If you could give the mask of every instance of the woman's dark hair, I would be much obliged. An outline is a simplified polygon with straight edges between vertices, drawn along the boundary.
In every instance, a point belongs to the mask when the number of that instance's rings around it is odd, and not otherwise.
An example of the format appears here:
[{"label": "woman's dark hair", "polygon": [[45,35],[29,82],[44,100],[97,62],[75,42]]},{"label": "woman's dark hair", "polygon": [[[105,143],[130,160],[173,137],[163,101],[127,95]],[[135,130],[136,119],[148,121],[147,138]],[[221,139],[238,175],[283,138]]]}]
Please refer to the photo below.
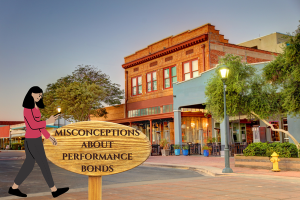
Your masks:
[{"label": "woman's dark hair", "polygon": [[[34,98],[32,97],[32,93],[43,93],[43,90],[41,88],[37,86],[34,86],[30,88],[25,97],[23,103],[23,105],[22,105],[24,108],[33,109],[35,106]],[[39,108],[43,108],[45,107],[43,101],[43,96],[36,104]]]}]

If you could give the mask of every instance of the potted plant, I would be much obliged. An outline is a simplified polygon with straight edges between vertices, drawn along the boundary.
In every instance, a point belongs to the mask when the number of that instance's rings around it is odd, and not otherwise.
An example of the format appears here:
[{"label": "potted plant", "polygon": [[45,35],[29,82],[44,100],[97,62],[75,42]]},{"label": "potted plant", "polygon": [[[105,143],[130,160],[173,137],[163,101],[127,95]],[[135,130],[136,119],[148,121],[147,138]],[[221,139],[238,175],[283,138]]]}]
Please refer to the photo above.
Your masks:
[{"label": "potted plant", "polygon": [[190,146],[186,145],[182,147],[182,152],[184,156],[187,156],[188,155],[189,147]]},{"label": "potted plant", "polygon": [[179,156],[180,155],[180,151],[181,147],[180,145],[174,145],[174,151],[176,156]]},{"label": "potted plant", "polygon": [[208,146],[205,145],[203,148],[203,153],[205,157],[208,157],[209,155],[209,150],[213,149],[212,148]]},{"label": "potted plant", "polygon": [[212,137],[212,143],[216,143],[217,141],[215,137]]},{"label": "potted plant", "polygon": [[162,152],[162,156],[168,156],[170,152],[169,145],[169,143],[166,138],[164,138],[160,141],[160,145],[163,149],[160,151]]},{"label": "potted plant", "polygon": [[213,141],[211,137],[208,137],[207,142],[208,143],[212,143],[212,141]]}]

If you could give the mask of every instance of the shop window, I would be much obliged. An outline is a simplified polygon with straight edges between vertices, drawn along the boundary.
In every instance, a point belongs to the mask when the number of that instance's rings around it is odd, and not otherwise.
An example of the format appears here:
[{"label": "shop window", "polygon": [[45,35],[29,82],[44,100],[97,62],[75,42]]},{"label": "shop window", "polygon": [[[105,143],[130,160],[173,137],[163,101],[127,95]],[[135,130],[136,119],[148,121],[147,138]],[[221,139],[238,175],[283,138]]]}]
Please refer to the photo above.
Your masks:
[{"label": "shop window", "polygon": [[173,104],[169,104],[171,105],[164,105],[163,108],[163,113],[173,112]]},{"label": "shop window", "polygon": [[156,114],[160,114],[160,107],[158,106],[159,107],[154,107],[142,109],[128,111],[128,117],[135,117],[149,115]]},{"label": "shop window", "polygon": [[170,66],[172,67],[165,68],[164,71],[164,86],[165,90],[167,88],[172,88],[172,83],[178,82],[177,81],[177,77],[176,66]]},{"label": "shop window", "polygon": [[182,122],[181,126],[182,138],[182,142],[185,143],[190,143],[188,142],[196,143],[200,144],[205,142],[204,139],[207,138],[207,124],[207,120],[203,118],[197,117],[182,117],[181,122]]},{"label": "shop window", "polygon": [[138,95],[142,94],[142,76],[137,77],[133,78],[132,79],[132,96]]},{"label": "shop window", "polygon": [[156,74],[157,74],[155,70],[154,72],[148,73],[147,76],[147,92],[156,91],[157,89],[157,78]]},{"label": "shop window", "polygon": [[198,59],[189,61],[183,63],[183,80],[188,80],[192,78],[197,77],[199,75],[198,66]]}]

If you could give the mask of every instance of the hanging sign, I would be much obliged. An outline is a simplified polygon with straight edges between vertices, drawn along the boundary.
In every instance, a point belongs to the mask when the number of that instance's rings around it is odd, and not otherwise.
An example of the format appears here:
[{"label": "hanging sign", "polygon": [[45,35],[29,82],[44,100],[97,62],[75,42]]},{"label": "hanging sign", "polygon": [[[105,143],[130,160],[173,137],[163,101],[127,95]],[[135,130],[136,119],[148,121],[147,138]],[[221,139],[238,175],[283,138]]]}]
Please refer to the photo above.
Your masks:
[{"label": "hanging sign", "polygon": [[110,122],[94,121],[86,121],[67,125],[55,130],[54,134],[50,134],[57,140],[57,146],[53,145],[49,140],[45,140],[44,147],[47,158],[57,166],[75,173],[91,176],[99,176],[115,174],[129,170],[138,166],[144,162],[149,157],[151,150],[150,142],[144,133],[131,127]]}]

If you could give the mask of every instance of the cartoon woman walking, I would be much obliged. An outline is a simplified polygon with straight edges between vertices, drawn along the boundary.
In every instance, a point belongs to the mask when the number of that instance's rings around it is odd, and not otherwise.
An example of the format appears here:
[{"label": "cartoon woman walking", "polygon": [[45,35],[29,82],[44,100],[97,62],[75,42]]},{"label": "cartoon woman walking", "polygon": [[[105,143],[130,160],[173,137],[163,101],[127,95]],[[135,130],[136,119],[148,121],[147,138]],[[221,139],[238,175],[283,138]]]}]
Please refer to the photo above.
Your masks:
[{"label": "cartoon woman walking", "polygon": [[50,136],[49,132],[45,129],[47,124],[54,123],[58,116],[52,116],[45,121],[40,121],[41,116],[39,108],[44,108],[43,99],[42,97],[43,93],[42,89],[37,86],[33,86],[35,87],[30,88],[24,99],[23,103],[24,111],[24,119],[26,127],[25,140],[24,144],[25,148],[26,158],[20,170],[15,179],[12,187],[10,187],[8,193],[14,195],[22,197],[27,197],[27,195],[21,192],[18,187],[26,178],[30,174],[33,169],[36,160],[48,185],[52,192],[52,195],[54,198],[68,191],[69,189],[68,187],[64,188],[56,188],[54,184],[49,166],[46,157],[42,140],[41,133],[43,134],[46,139],[50,139],[53,145],[57,145],[57,141],[54,137]]}]

